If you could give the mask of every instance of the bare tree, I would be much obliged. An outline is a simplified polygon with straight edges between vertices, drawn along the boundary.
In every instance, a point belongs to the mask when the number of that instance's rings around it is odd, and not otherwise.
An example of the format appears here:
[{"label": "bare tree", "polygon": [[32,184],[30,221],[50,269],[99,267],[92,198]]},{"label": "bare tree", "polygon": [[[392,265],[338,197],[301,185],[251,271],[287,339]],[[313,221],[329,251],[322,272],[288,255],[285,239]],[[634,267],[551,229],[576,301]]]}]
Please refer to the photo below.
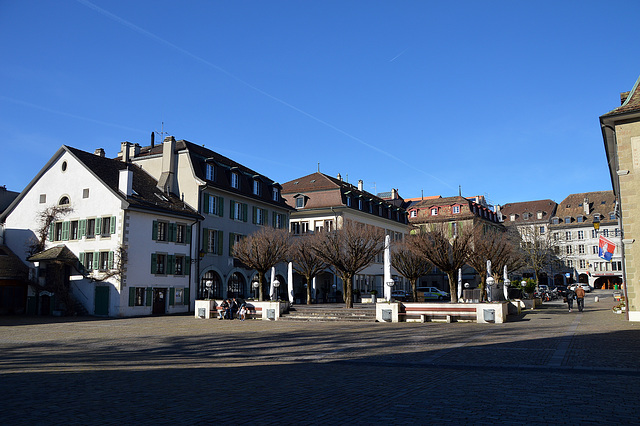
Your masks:
[{"label": "bare tree", "polygon": [[396,246],[391,253],[391,264],[399,273],[410,281],[412,288],[412,300],[417,302],[417,281],[423,276],[429,274],[433,267],[429,262],[424,255],[418,252],[415,245],[410,242],[417,236],[409,235],[404,242]]},{"label": "bare tree", "polygon": [[329,265],[333,266],[343,283],[343,291],[346,308],[353,308],[353,277],[373,262],[375,258],[384,249],[384,235],[381,229],[349,221],[345,221],[342,227],[335,231],[321,233],[312,248],[316,255]]},{"label": "bare tree", "polygon": [[311,283],[314,278],[328,267],[327,263],[320,257],[317,254],[313,249],[317,239],[322,236],[319,234],[309,234],[304,236],[295,237],[291,246],[290,257],[293,263],[293,269],[305,278],[307,285],[307,304],[311,304],[312,296],[311,292],[312,288]]},{"label": "bare tree", "polygon": [[556,262],[557,258],[556,254],[559,248],[558,242],[553,239],[550,232],[540,233],[539,227],[533,226],[528,226],[519,228],[521,240],[520,242],[522,255],[524,260],[525,267],[533,271],[537,287],[539,280],[540,274]]},{"label": "bare tree", "polygon": [[287,231],[268,227],[264,227],[258,231],[246,237],[234,245],[233,251],[233,255],[250,269],[254,269],[258,273],[259,285],[259,300],[263,302],[265,291],[265,281],[264,277],[268,270],[278,264],[287,260],[289,248],[289,235]]},{"label": "bare tree", "polygon": [[473,235],[471,247],[467,261],[468,264],[473,267],[480,277],[481,300],[486,298],[487,260],[491,261],[492,268],[497,283],[502,280],[501,272],[505,265],[511,269],[518,269],[522,264],[518,244],[514,242],[510,235],[503,230],[493,227],[487,228],[481,225],[477,225],[473,230]]},{"label": "bare tree", "polygon": [[431,227],[423,229],[421,233],[416,236],[417,238],[411,240],[412,245],[435,266],[441,270],[448,276],[451,298],[451,303],[457,303],[457,291],[456,286],[458,269],[462,268],[466,262],[471,248],[472,232],[466,229],[452,233],[446,223],[432,224]]},{"label": "bare tree", "polygon": [[46,243],[52,224],[59,220],[64,216],[72,212],[74,210],[68,205],[54,205],[49,207],[48,207],[39,213],[37,218],[38,222],[38,227],[36,230],[36,240],[29,245],[28,250],[29,255],[33,255],[42,251],[45,249]]}]

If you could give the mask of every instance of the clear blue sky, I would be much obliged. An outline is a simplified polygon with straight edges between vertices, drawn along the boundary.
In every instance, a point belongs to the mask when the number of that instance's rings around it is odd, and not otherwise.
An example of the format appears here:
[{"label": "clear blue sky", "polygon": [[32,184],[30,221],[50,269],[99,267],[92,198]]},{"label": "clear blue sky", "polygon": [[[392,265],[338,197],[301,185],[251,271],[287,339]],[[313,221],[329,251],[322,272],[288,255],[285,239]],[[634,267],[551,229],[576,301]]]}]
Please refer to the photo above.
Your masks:
[{"label": "clear blue sky", "polygon": [[0,185],[20,192],[63,143],[90,152],[101,146],[113,157],[124,140],[148,145],[151,131],[163,129],[171,135],[204,145],[282,183],[316,171],[347,177],[354,185],[360,178],[369,192],[384,192],[396,187],[404,198],[432,195],[457,196],[459,184],[465,196],[484,195],[495,204],[550,198],[558,202],[571,193],[611,189],[598,117],[619,105],[619,92],[630,90],[640,74],[640,43],[638,37],[639,1],[376,1],[372,0],[210,1],[0,0],[0,127],[3,131],[0,158]]}]

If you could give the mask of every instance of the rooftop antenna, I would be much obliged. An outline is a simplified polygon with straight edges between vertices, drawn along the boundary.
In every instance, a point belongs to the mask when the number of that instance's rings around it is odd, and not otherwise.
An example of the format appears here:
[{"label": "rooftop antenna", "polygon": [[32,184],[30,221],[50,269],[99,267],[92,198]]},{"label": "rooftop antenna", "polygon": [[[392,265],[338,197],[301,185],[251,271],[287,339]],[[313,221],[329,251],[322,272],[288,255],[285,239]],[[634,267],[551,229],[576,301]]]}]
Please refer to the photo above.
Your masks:
[{"label": "rooftop antenna", "polygon": [[373,193],[376,194],[377,194],[377,186],[376,182],[373,182],[373,191],[374,189]]},{"label": "rooftop antenna", "polygon": [[159,133],[157,130],[153,132],[160,137],[160,141],[164,141],[165,134],[166,135],[168,135],[168,132],[165,132],[164,129],[164,121],[162,121],[161,124],[161,130]]}]

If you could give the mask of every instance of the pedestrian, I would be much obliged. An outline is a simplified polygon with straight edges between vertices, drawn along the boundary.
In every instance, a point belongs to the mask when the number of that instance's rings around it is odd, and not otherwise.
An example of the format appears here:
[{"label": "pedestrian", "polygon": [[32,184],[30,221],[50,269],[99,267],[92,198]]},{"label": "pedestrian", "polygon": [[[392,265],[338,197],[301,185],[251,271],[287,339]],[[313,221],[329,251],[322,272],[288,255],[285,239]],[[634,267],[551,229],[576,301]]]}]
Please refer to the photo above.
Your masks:
[{"label": "pedestrian", "polygon": [[239,312],[241,321],[244,321],[246,318],[246,306],[244,303],[241,307]]},{"label": "pedestrian", "polygon": [[575,293],[570,287],[567,291],[565,298],[566,303],[568,304],[568,308],[569,312],[572,312],[573,302],[575,295]]},{"label": "pedestrian", "polygon": [[584,304],[585,290],[579,285],[578,285],[575,290],[576,299],[579,312],[582,312],[584,308]]},{"label": "pedestrian", "polygon": [[235,299],[230,299],[228,303],[229,307],[228,306],[226,318],[232,320],[234,319],[234,315],[237,310],[237,305]]},{"label": "pedestrian", "polygon": [[224,319],[227,315],[227,313],[229,306],[227,300],[223,300],[223,301],[220,305],[219,316],[219,320],[220,320]]}]

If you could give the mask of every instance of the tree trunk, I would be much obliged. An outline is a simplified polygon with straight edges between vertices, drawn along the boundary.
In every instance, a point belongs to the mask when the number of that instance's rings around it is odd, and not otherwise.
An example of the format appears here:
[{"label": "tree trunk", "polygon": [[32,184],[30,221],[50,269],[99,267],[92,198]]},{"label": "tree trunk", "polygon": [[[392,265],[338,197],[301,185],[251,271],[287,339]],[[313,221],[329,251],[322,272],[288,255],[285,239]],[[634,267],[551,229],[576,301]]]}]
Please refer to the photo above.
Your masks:
[{"label": "tree trunk", "polygon": [[481,294],[480,301],[482,301],[486,300],[487,296],[486,282],[487,276],[486,272],[484,273],[477,273],[480,277],[480,283],[479,287],[481,291]]},{"label": "tree trunk", "polygon": [[345,291],[344,295],[345,305],[346,308],[353,308],[352,287],[353,287],[352,282],[352,278],[351,276],[346,279],[345,284]]},{"label": "tree trunk", "polygon": [[457,291],[457,270],[455,271],[447,272],[448,280],[449,278],[450,291],[451,299],[451,303],[456,303],[458,302]]},{"label": "tree trunk", "polygon": [[312,278],[308,276],[305,277],[305,278],[307,282],[307,305],[313,304],[312,303],[312,293],[311,295],[312,289]]},{"label": "tree trunk", "polygon": [[417,302],[417,279],[412,279],[410,281],[412,288],[412,300],[413,302]]},{"label": "tree trunk", "polygon": [[257,271],[259,275],[258,280],[259,278],[259,301],[264,301],[264,292],[265,294],[264,287],[264,276],[266,272],[258,271]]}]

